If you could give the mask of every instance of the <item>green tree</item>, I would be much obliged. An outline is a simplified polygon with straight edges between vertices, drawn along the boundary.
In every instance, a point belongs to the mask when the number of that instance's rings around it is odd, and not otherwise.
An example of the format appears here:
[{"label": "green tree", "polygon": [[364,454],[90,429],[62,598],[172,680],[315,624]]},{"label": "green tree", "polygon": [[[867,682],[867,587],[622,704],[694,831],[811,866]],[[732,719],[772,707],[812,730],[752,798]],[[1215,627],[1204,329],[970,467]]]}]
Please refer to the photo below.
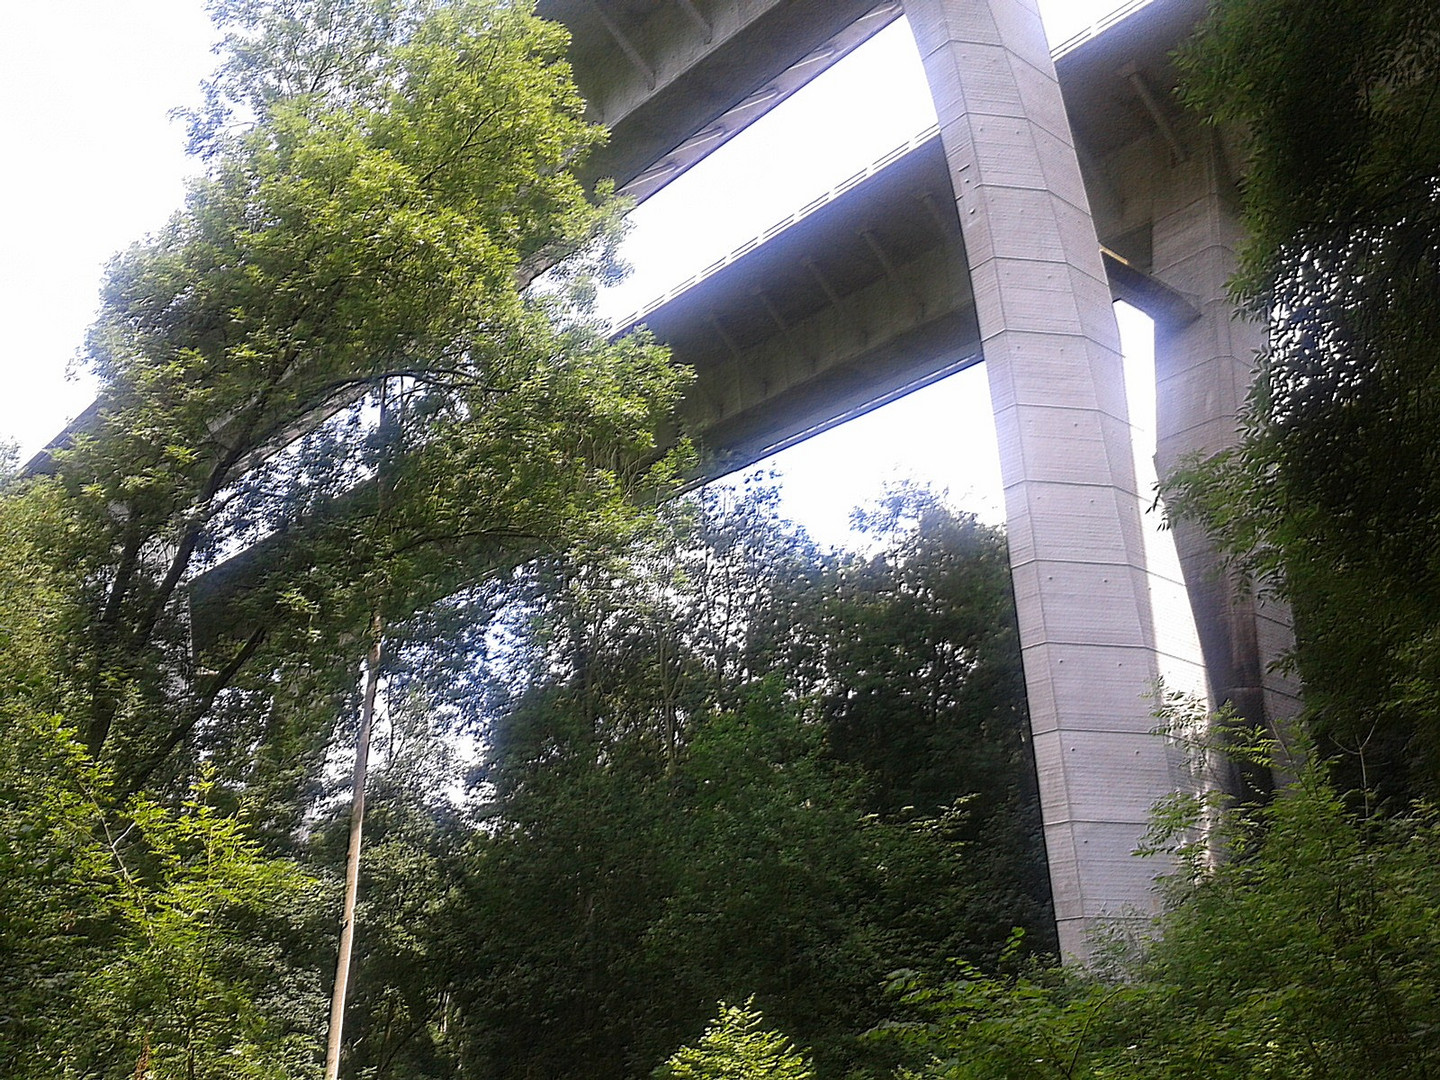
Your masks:
[{"label": "green tree", "polygon": [[[565,62],[564,31],[503,0],[215,0],[223,61],[190,128],[203,173],[170,223],[111,262],[86,357],[100,379],[100,398],[41,470],[0,490],[0,595],[16,601],[14,626],[0,629],[0,719],[6,724],[0,784],[17,799],[0,813],[17,906],[3,928],[11,1001],[56,1004],[6,1018],[6,1044],[80,1069],[213,1075],[222,1059],[231,1075],[304,1074],[317,1024],[309,1011],[332,931],[292,862],[327,795],[321,767],[357,712],[356,664],[372,625],[385,626],[400,683],[438,655],[432,607],[526,554],[626,536],[667,474],[655,442],[685,377],[644,337],[611,344],[577,304],[588,275],[610,273],[615,201],[583,191],[570,169],[604,134],[585,120]],[[568,256],[556,288],[522,290],[541,268]],[[310,898],[292,920],[281,900],[287,889]],[[74,1009],[106,1023],[68,1024]]]},{"label": "green tree", "polygon": [[1435,431],[1440,424],[1440,109],[1440,9],[1408,0],[1216,0],[1194,43],[1183,54],[1187,99],[1212,119],[1245,132],[1244,245],[1234,292],[1249,312],[1269,320],[1269,339],[1250,400],[1247,431],[1239,450],[1174,482],[1186,499],[1260,575],[1280,581],[1295,610],[1308,713],[1321,753],[1338,758],[1345,787],[1378,786],[1402,808],[1410,794],[1435,792],[1440,781],[1440,719],[1434,710],[1440,668],[1436,616],[1440,608],[1440,486]]},{"label": "green tree", "polygon": [[[911,493],[899,501],[927,508],[929,525],[896,521],[893,556],[875,562],[825,554],[777,514],[773,493],[760,491],[736,503],[715,494],[665,510],[672,530],[629,556],[529,571],[508,610],[514,628],[483,774],[489,817],[454,865],[453,902],[432,927],[433,952],[449,956],[447,1043],[462,1071],[491,1077],[586,1072],[616,1077],[648,1072],[709,1017],[715,1000],[756,995],[774,1019],[813,1049],[819,1076],[884,1066],[855,1036],[885,1015],[880,980],[898,964],[940,971],[948,954],[992,961],[1017,922],[1045,935],[1043,907],[1027,894],[1034,840],[999,823],[1028,814],[1017,778],[1027,744],[1004,726],[1024,721],[1006,692],[965,697],[966,672],[1016,671],[1003,546],[993,535]],[[926,806],[898,805],[879,759],[838,749],[830,702],[882,691],[861,679],[860,655],[889,654],[898,685],[887,711],[870,714],[921,758],[902,776],[944,774]],[[909,697],[940,649],[938,625],[974,621],[968,661],[957,650],[943,685],[960,699],[923,711]],[[870,650],[855,639],[887,632],[880,611],[913,580],[951,584],[894,607],[924,625]],[[962,764],[941,767],[952,740],[968,744]],[[960,615],[951,606],[993,602],[997,608]],[[874,595],[841,588],[858,576],[870,581]],[[1018,853],[991,850],[1020,836]],[[975,744],[1003,739],[994,753]]]},{"label": "green tree", "polygon": [[669,1080],[809,1080],[813,1075],[803,1057],[782,1034],[762,1029],[763,1018],[750,999],[744,1006],[730,1006],[721,1001],[718,1016],[694,1046],[681,1047],[656,1073],[657,1077]]},{"label": "green tree", "polygon": [[[102,384],[93,418],[54,461],[76,516],[72,541],[49,558],[88,583],[89,620],[71,647],[72,714],[92,752],[119,763],[127,787],[145,784],[162,764],[186,772],[176,749],[201,743],[225,699],[249,696],[297,654],[331,674],[329,694],[349,692],[349,652],[333,645],[362,632],[377,604],[389,624],[524,550],[622,531],[654,450],[654,432],[681,385],[662,352],[639,338],[613,345],[581,319],[565,315],[556,294],[520,294],[529,266],[595,240],[612,211],[590,203],[568,168],[600,138],[569,81],[563,31],[509,4],[467,0],[411,4],[317,0],[282,7],[241,1],[214,5],[229,33],[206,113],[195,118],[195,143],[208,168],[171,224],[112,263],[87,355]],[[405,401],[404,415],[382,432],[370,419],[377,395]],[[384,459],[387,475],[383,509],[368,481]],[[195,625],[186,623],[186,583],[197,604]]]},{"label": "green tree", "polygon": [[80,586],[53,567],[51,555],[63,546],[74,523],[71,504],[56,483],[34,484],[24,497],[0,494],[0,604],[7,614],[0,632],[0,1001],[0,1055],[9,1074],[35,1077],[168,1075],[298,1077],[312,1074],[320,996],[315,977],[286,954],[297,929],[312,921],[318,904],[314,881],[293,862],[268,856],[248,834],[247,824],[214,804],[215,789],[203,787],[172,807],[144,798],[114,799],[112,777],[91,759],[59,711],[67,703],[60,671],[72,636],[86,619]]},{"label": "green tree", "polygon": [[[817,697],[830,753],[860,768],[867,781],[866,807],[889,822],[941,818],[952,841],[968,845],[967,865],[976,882],[964,915],[938,904],[915,928],[915,941],[927,941],[947,954],[991,966],[1017,924],[1029,930],[1028,948],[1054,950],[1053,925],[1007,548],[1001,533],[951,509],[933,492],[904,484],[886,492],[873,506],[856,512],[856,520],[878,545],[873,555],[837,559],[771,627],[775,665]],[[919,956],[895,955],[896,967],[918,964]],[[904,919],[916,919],[923,911],[906,903]]]},{"label": "green tree", "polygon": [[111,927],[122,935],[101,945],[102,966],[84,981],[84,1003],[107,1025],[83,1041],[72,1033],[59,1048],[62,1062],[83,1074],[128,1077],[145,1067],[154,1076],[287,1078],[316,1075],[315,1026],[319,1020],[320,984],[313,974],[296,968],[283,954],[285,923],[309,920],[315,882],[290,863],[267,856],[247,834],[243,821],[206,804],[204,786],[176,812],[146,800],[133,800],[118,819],[127,835],[117,832],[113,814],[101,819]]}]

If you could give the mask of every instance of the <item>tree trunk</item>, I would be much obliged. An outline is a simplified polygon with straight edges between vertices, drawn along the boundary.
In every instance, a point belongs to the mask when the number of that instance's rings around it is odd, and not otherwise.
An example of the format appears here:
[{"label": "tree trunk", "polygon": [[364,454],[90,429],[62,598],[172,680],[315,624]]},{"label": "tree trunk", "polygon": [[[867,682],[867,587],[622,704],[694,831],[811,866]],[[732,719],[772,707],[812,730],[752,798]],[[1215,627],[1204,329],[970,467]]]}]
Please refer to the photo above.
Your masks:
[{"label": "tree trunk", "polygon": [[366,680],[356,747],[352,792],[344,903],[338,958],[331,1005],[325,1074],[325,1080],[338,1080],[344,1016],[354,935],[355,910],[358,889],[365,793],[369,751],[382,648],[380,618],[378,614],[371,620],[372,644],[366,660]]}]

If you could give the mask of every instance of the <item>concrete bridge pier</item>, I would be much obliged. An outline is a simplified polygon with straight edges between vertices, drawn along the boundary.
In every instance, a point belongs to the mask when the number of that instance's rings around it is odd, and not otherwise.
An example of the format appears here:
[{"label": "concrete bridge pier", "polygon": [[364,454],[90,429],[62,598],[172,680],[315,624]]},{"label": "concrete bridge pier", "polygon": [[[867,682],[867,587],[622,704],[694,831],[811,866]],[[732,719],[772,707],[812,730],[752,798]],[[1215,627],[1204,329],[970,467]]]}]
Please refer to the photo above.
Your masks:
[{"label": "concrete bridge pier", "polygon": [[1155,910],[1152,879],[1164,867],[1131,856],[1146,830],[1149,808],[1184,780],[1164,741],[1150,733],[1155,723],[1146,695],[1161,672],[1134,472],[1118,328],[1064,103],[1034,0],[906,0],[905,6],[935,100],[973,287],[1001,454],[1011,556],[1046,841],[1062,951],[1073,960],[1089,958],[1088,932],[1108,921],[1145,918]]},{"label": "concrete bridge pier", "polygon": [[[1177,119],[1178,154],[1152,142],[1147,172],[1152,179],[1152,274],[1187,299],[1199,316],[1194,319],[1156,321],[1157,472],[1162,478],[1191,456],[1205,457],[1238,444],[1237,417],[1252,381],[1256,356],[1266,343],[1263,322],[1238,316],[1225,287],[1237,264],[1237,250],[1244,237],[1237,215],[1238,196],[1219,135],[1187,118]],[[1288,606],[1255,590],[1225,566],[1203,529],[1184,521],[1177,523],[1175,537],[1209,677],[1212,704],[1230,703],[1243,720],[1265,729],[1295,716],[1300,707],[1298,682],[1270,668],[1270,663],[1294,645]],[[1244,786],[1239,776],[1221,778],[1232,792]]]}]

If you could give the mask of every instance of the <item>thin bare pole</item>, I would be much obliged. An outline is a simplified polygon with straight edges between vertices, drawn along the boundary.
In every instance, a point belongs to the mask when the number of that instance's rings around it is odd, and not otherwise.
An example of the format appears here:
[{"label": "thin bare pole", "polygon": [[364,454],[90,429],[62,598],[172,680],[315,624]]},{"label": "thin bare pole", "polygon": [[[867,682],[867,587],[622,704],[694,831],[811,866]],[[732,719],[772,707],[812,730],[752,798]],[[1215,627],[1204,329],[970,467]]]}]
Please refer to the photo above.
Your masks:
[{"label": "thin bare pole", "polygon": [[350,971],[358,890],[367,768],[382,648],[380,617],[376,614],[371,623],[372,643],[366,661],[366,678],[356,750],[352,789],[344,904],[338,956],[330,1013],[325,1080],[338,1080],[346,997]]},{"label": "thin bare pole", "polygon": [[[347,992],[352,963],[356,903],[358,894],[368,761],[382,655],[384,627],[381,614],[381,599],[377,592],[369,626],[370,647],[366,660],[366,673],[353,776],[344,902],[336,972],[332,996],[324,1080],[338,1080],[342,1045]],[[394,445],[382,451],[376,466],[377,508],[371,523],[372,538],[383,527],[388,507],[388,475],[387,460],[394,451]],[[379,431],[384,436],[392,419],[391,390],[386,379],[378,387]]]}]

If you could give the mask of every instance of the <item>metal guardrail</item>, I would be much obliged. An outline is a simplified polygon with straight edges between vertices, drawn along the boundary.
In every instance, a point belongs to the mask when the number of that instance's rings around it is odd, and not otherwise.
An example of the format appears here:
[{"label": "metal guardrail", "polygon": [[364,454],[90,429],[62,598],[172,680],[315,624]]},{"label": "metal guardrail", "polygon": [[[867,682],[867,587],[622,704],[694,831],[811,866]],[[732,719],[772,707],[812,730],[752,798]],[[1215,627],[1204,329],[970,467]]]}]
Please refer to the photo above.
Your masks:
[{"label": "metal guardrail", "polygon": [[[760,245],[831,202],[845,192],[935,137],[939,132],[938,124],[930,126],[791,214],[774,223],[760,234],[748,240],[727,254],[646,303],[642,308],[610,323],[611,333],[639,324],[643,318],[709,277],[748,254]],[[1061,58],[1155,0],[1130,0],[1051,49],[1052,60]]]},{"label": "metal guardrail", "polygon": [[939,125],[930,125],[920,133],[889,151],[866,167],[843,180],[796,211],[777,221],[760,234],[748,240],[722,257],[648,302],[641,308],[624,317],[611,322],[612,333],[636,324],[647,315],[749,253],[765,242],[832,202],[841,195],[938,135]]},{"label": "metal guardrail", "polygon": [[1064,41],[1051,50],[1052,59],[1058,59],[1116,24],[1136,11],[1149,5],[1155,0],[1130,0]]}]

